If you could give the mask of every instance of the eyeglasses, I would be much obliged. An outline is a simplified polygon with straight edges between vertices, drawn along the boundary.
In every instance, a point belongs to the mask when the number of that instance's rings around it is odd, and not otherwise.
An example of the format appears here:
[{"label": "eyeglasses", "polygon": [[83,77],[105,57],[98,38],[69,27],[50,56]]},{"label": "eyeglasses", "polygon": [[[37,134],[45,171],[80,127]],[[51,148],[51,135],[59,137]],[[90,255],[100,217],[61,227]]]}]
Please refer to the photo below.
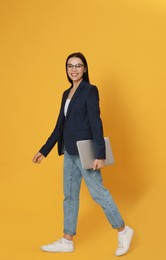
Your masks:
[{"label": "eyeglasses", "polygon": [[77,69],[81,69],[84,65],[82,64],[78,64],[74,65],[70,64],[67,64],[67,68],[68,70],[72,70],[73,68]]}]

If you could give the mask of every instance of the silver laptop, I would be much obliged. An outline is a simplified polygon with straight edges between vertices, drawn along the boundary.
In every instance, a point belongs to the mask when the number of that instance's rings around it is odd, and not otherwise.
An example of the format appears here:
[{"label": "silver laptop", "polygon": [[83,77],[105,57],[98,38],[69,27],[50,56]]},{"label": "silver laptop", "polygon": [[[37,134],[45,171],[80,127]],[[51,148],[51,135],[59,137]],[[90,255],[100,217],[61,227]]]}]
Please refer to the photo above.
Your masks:
[{"label": "silver laptop", "polygon": [[[95,144],[93,140],[92,139],[90,140],[84,140],[78,141],[76,142],[80,158],[82,167],[84,169],[91,169],[93,168],[94,160],[96,159],[95,156]],[[109,165],[114,163],[113,153],[112,152],[111,145],[108,137],[104,137],[106,150],[106,157],[104,166]]]}]

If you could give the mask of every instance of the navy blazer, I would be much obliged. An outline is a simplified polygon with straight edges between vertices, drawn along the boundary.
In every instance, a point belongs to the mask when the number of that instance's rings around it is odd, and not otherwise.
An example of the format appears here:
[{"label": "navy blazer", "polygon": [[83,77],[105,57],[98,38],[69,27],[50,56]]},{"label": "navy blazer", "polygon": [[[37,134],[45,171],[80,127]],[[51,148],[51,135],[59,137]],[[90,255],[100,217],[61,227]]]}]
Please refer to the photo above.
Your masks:
[{"label": "navy blazer", "polygon": [[96,159],[105,159],[105,144],[103,135],[103,131],[102,122],[100,116],[99,100],[99,96],[97,87],[92,85],[84,80],[82,80],[75,92],[69,104],[69,105],[66,117],[64,115],[64,108],[66,100],[72,87],[72,86],[63,93],[60,111],[56,125],[52,133],[46,142],[40,150],[41,153],[46,157],[58,141],[58,154],[63,155],[64,145],[67,152],[71,155],[78,155],[78,149],[77,151],[76,141],[80,140],[93,139],[96,145],[97,152]]}]

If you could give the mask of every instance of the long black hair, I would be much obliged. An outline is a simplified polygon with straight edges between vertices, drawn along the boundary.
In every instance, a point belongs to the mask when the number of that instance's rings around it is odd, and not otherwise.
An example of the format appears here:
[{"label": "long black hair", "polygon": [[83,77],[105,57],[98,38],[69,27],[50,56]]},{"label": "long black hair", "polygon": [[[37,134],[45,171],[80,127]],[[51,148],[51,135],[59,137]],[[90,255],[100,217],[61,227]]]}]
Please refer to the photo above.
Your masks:
[{"label": "long black hair", "polygon": [[75,52],[77,53],[73,53],[68,56],[66,60],[66,65],[65,63],[67,77],[69,82],[72,84],[73,82],[68,75],[67,70],[67,63],[70,58],[80,58],[84,65],[84,66],[86,69],[85,73],[83,75],[83,79],[84,79],[89,83],[90,83],[88,69],[88,65],[86,59],[82,53],[80,52]]}]

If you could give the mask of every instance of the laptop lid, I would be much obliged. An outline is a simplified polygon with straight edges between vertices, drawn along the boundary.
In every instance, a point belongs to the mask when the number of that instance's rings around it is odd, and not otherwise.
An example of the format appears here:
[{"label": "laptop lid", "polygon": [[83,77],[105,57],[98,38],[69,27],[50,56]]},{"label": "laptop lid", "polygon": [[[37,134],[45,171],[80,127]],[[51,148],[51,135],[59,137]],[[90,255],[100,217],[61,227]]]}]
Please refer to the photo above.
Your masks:
[{"label": "laptop lid", "polygon": [[[96,158],[95,153],[96,155],[95,148],[95,144],[93,140],[94,139],[89,139],[91,140],[81,140],[76,142],[80,158],[82,167],[84,169],[92,169],[93,167],[94,161]],[[111,145],[108,137],[104,137],[106,150],[106,157],[104,166],[113,164],[114,162],[114,160]]]}]

